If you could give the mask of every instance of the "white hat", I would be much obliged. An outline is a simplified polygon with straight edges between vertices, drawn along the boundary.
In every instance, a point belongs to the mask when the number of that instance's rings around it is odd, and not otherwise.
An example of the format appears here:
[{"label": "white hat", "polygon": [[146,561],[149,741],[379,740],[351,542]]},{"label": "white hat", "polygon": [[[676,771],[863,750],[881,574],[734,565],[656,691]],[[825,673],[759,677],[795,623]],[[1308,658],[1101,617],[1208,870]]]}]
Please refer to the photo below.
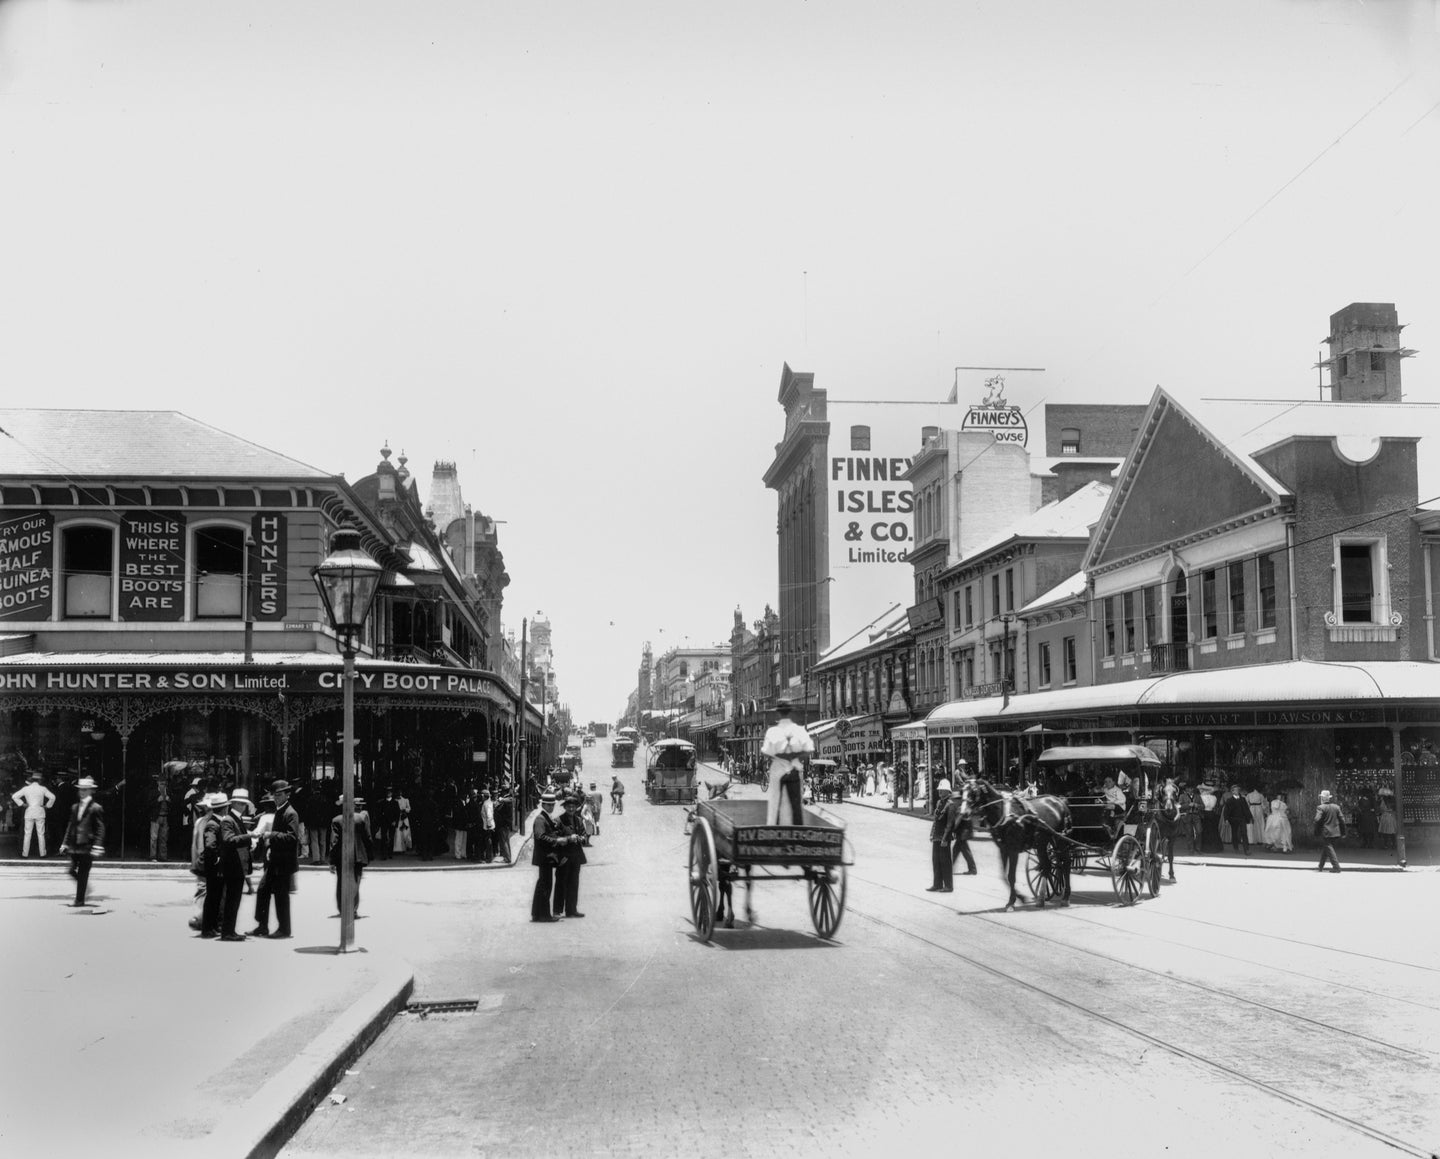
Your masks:
[{"label": "white hat", "polygon": [[936,786],[936,792],[947,792],[951,791],[951,786],[948,779],[941,779]]},{"label": "white hat", "polygon": [[231,800],[243,800],[248,802],[250,798],[248,790],[242,787],[236,787],[231,792]]},{"label": "white hat", "polygon": [[1320,795],[1320,800],[1325,801],[1330,800],[1332,796],[1331,791],[1327,790],[1321,790]]},{"label": "white hat", "polygon": [[81,777],[77,782],[76,789],[87,789],[94,790],[98,787],[96,783],[92,778],[88,777]]},{"label": "white hat", "polygon": [[203,799],[202,804],[211,808],[221,808],[228,804],[229,800],[225,794],[220,792],[212,792],[206,794]]}]

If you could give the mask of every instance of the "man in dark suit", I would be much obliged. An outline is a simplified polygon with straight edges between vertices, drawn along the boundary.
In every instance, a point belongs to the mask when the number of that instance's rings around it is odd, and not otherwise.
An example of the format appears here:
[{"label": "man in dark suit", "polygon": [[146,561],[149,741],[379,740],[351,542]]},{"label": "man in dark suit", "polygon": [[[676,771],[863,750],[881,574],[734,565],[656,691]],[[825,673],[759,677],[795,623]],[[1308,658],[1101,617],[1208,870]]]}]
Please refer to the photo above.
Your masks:
[{"label": "man in dark suit", "polygon": [[223,892],[223,905],[220,940],[228,942],[243,942],[246,936],[237,932],[236,925],[247,876],[252,869],[251,848],[251,836],[247,822],[249,799],[232,797],[224,811],[220,812],[217,833],[220,875]]},{"label": "man in dark suit", "polygon": [[552,922],[557,920],[552,911],[552,896],[557,876],[557,867],[561,862],[570,839],[561,831],[559,820],[551,814],[557,798],[554,790],[546,788],[540,795],[540,806],[535,815],[532,831],[532,863],[538,870],[537,880],[532,899],[532,922]]},{"label": "man in dark suit", "polygon": [[103,809],[94,798],[96,783],[90,777],[82,777],[77,784],[79,800],[71,807],[69,821],[60,849],[62,855],[68,852],[72,855],[72,873],[76,880],[76,895],[72,907],[84,907],[89,875],[93,858],[102,855],[105,830]]},{"label": "man in dark suit", "polygon": [[[298,812],[291,803],[291,787],[288,781],[277,780],[272,783],[271,792],[275,802],[275,812],[269,833],[264,837],[262,855],[264,868],[256,896],[255,918],[256,926],[251,932],[252,936],[286,939],[291,937],[290,896],[294,875],[298,871],[300,851],[305,841],[305,831]],[[269,933],[269,910],[273,897],[276,920],[276,933]]]},{"label": "man in dark suit", "polygon": [[[372,834],[370,820],[363,797],[357,795],[353,809],[355,841],[354,864],[355,898],[356,917],[359,911],[359,887],[363,869],[372,861]],[[342,811],[332,819],[330,830],[330,864],[336,875],[336,901],[337,915],[341,909],[341,838],[343,827],[343,797],[340,802]]]},{"label": "man in dark suit", "polygon": [[562,860],[556,872],[552,908],[555,917],[584,918],[585,914],[578,910],[578,893],[581,868],[588,860],[583,847],[586,837],[581,808],[584,802],[584,796],[578,787],[565,796],[563,815],[559,819],[558,827],[561,834],[570,839],[569,843],[561,850]]}]

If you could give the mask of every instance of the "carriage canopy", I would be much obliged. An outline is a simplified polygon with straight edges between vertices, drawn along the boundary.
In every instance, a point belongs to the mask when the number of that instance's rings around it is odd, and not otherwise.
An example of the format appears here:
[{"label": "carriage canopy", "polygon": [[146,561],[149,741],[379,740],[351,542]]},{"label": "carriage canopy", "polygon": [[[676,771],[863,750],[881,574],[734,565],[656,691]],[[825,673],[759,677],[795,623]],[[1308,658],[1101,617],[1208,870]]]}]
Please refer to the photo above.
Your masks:
[{"label": "carriage canopy", "polygon": [[1161,760],[1150,748],[1139,745],[1112,745],[1108,746],[1060,746],[1047,749],[1037,758],[1039,763],[1049,765],[1093,761],[1115,762],[1138,761],[1144,766],[1158,768],[1163,764]]}]

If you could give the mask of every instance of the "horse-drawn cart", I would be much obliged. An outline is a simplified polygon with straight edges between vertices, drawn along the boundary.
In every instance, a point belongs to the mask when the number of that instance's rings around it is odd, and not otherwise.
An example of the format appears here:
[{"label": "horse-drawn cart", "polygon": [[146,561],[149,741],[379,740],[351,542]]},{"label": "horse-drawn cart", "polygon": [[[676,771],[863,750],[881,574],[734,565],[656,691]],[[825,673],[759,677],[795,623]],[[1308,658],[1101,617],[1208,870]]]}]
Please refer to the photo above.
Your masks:
[{"label": "horse-drawn cart", "polygon": [[[846,866],[853,864],[842,823],[822,810],[805,808],[801,825],[766,825],[767,801],[716,799],[697,803],[691,835],[689,859],[689,884],[691,912],[697,933],[704,942],[711,938],[721,897],[729,898],[734,880],[745,881],[747,919],[753,920],[749,894],[754,880],[802,880],[808,882],[809,910],[817,935],[828,940],[835,935],[843,916],[846,894]],[[733,924],[733,903],[727,924]]]}]

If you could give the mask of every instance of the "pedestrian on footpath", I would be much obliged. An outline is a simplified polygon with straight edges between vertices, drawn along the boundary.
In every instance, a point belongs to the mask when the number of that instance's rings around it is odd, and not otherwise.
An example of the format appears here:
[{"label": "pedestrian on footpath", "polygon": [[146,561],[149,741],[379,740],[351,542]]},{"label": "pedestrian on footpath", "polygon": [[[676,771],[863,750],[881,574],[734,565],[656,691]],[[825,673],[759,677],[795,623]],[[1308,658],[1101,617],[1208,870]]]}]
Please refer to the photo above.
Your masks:
[{"label": "pedestrian on footpath", "polygon": [[496,853],[496,827],[494,803],[489,789],[481,789],[479,809],[480,807],[479,855],[482,863],[489,863],[493,861]]},{"label": "pedestrian on footpath", "polygon": [[[356,795],[353,809],[355,847],[354,852],[355,917],[359,917],[359,887],[364,868],[372,861],[372,830],[364,796]],[[343,795],[340,801],[341,810],[332,820],[330,828],[330,864],[336,875],[336,910],[338,916],[341,912],[341,837],[343,829],[343,810],[344,800]]]},{"label": "pedestrian on footpath", "polygon": [[47,856],[46,837],[46,818],[47,810],[54,807],[56,799],[54,794],[41,783],[41,773],[32,771],[28,776],[26,785],[11,796],[15,805],[24,807],[24,829],[21,841],[21,858],[28,858],[32,835],[38,838],[39,855],[42,859]]},{"label": "pedestrian on footpath", "polygon": [[244,798],[231,797],[219,815],[216,836],[220,882],[223,894],[219,940],[226,942],[244,942],[245,936],[236,929],[242,898],[252,866],[248,792]]},{"label": "pedestrian on footpath", "polygon": [[951,857],[950,842],[953,813],[948,807],[951,790],[950,781],[941,779],[936,786],[936,805],[933,815],[930,837],[932,853],[932,886],[927,888],[927,892],[953,892],[953,865]]},{"label": "pedestrian on footpath", "polygon": [[193,803],[192,808],[194,812],[191,848],[191,871],[197,878],[194,895],[196,911],[189,924],[192,929],[199,931],[202,937],[218,937],[221,896],[223,884],[219,871],[218,819],[215,815],[215,809],[224,807],[226,799],[222,793],[207,793]]},{"label": "pedestrian on footpath", "polygon": [[1322,790],[1320,794],[1320,804],[1315,814],[1314,827],[1315,836],[1323,842],[1317,871],[1324,871],[1327,859],[1333,864],[1333,872],[1338,873],[1342,871],[1332,843],[1345,834],[1343,818],[1339,806],[1335,803],[1329,790]]},{"label": "pedestrian on footpath", "polygon": [[1248,857],[1250,844],[1248,832],[1252,819],[1248,800],[1242,795],[1239,784],[1232,784],[1221,808],[1222,817],[1229,827],[1232,851],[1243,849],[1244,855]]},{"label": "pedestrian on footpath", "polygon": [[802,757],[815,752],[814,740],[807,731],[790,719],[794,703],[789,697],[781,696],[776,699],[777,722],[766,731],[762,744],[762,753],[771,758],[766,825],[803,825]]},{"label": "pedestrian on footpath", "polygon": [[590,782],[587,800],[594,823],[596,836],[600,831],[599,818],[602,814],[604,798],[597,788],[596,782]]},{"label": "pedestrian on footpath", "polygon": [[149,831],[150,836],[149,849],[151,862],[157,862],[168,859],[168,840],[169,818],[171,798],[169,786],[164,771],[154,777],[150,791],[148,803],[150,820]]},{"label": "pedestrian on footpath", "polygon": [[76,879],[76,892],[73,907],[85,907],[89,875],[94,857],[103,855],[105,827],[103,809],[94,798],[97,783],[89,777],[81,777],[76,787],[80,799],[71,808],[70,819],[60,849],[60,854],[71,853],[72,858],[71,873]]},{"label": "pedestrian on footpath", "polygon": [[581,809],[584,803],[584,797],[578,788],[565,798],[563,815],[559,818],[559,830],[570,842],[563,850],[561,865],[557,868],[552,903],[552,912],[555,917],[582,918],[586,915],[578,910],[578,895],[581,867],[589,861],[584,849],[586,834]]},{"label": "pedestrian on footpath", "polygon": [[958,763],[956,773],[957,782],[962,776],[965,782],[959,794],[955,795],[958,815],[951,834],[950,862],[953,869],[957,859],[963,857],[967,867],[965,875],[975,875],[978,871],[968,842],[973,835],[973,806],[976,781],[974,774],[967,771],[967,762],[962,758]]},{"label": "pedestrian on footpath", "polygon": [[552,922],[558,920],[552,912],[552,901],[557,867],[562,864],[564,848],[569,839],[561,832],[557,819],[551,815],[557,799],[553,789],[547,788],[540,794],[540,804],[534,818],[532,829],[532,864],[538,869],[537,880],[532,899],[531,922]]},{"label": "pedestrian on footpath", "polygon": [[[298,871],[300,852],[305,840],[304,828],[298,813],[291,803],[291,786],[287,780],[275,780],[271,787],[275,810],[261,853],[263,869],[255,905],[255,925],[250,935],[266,938],[285,939],[292,937],[290,899],[295,875]],[[273,935],[269,930],[269,911],[273,899],[277,927]]]}]

